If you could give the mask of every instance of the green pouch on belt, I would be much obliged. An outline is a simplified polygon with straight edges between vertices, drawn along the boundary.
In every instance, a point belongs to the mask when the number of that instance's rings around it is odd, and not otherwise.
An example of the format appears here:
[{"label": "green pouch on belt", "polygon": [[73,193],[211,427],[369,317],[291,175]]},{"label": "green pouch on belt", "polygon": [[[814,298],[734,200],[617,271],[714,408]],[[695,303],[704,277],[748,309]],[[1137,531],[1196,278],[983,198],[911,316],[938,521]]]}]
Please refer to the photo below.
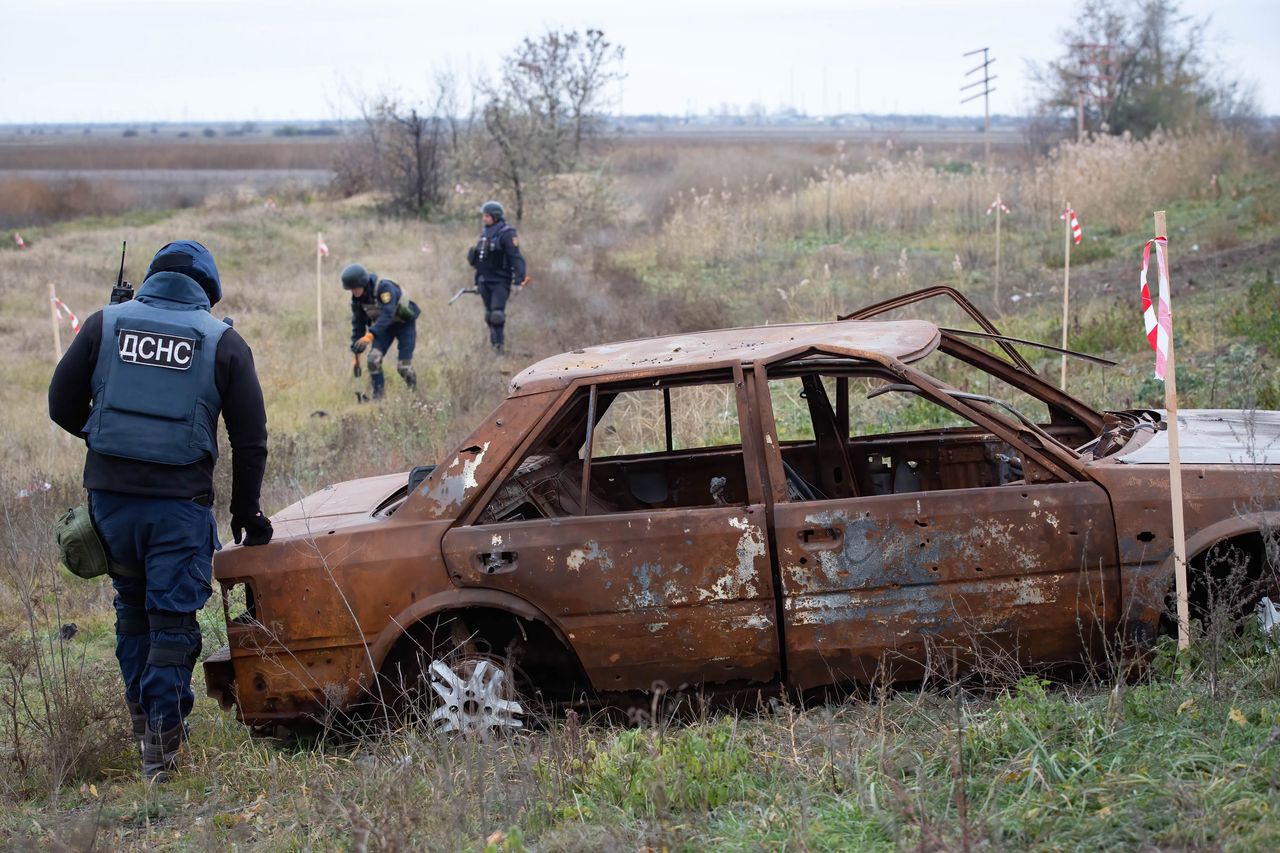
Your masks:
[{"label": "green pouch on belt", "polygon": [[128,577],[139,577],[140,573],[109,560],[100,538],[93,524],[88,507],[83,504],[64,512],[54,524],[54,533],[62,563],[70,571],[80,577],[89,579],[106,574]]}]

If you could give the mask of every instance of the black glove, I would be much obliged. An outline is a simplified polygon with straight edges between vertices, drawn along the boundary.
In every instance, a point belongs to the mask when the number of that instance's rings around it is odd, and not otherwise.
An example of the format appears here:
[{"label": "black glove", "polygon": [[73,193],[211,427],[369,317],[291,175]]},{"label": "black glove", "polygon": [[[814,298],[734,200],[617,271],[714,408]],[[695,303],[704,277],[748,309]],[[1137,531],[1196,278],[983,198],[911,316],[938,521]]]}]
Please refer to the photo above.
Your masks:
[{"label": "black glove", "polygon": [[256,546],[268,544],[272,540],[273,530],[270,520],[260,512],[250,516],[241,516],[233,515],[231,522],[231,527],[235,543],[250,546]]},{"label": "black glove", "polygon": [[356,354],[360,354],[364,352],[368,345],[363,339],[358,339],[352,343],[350,348],[352,353]]}]

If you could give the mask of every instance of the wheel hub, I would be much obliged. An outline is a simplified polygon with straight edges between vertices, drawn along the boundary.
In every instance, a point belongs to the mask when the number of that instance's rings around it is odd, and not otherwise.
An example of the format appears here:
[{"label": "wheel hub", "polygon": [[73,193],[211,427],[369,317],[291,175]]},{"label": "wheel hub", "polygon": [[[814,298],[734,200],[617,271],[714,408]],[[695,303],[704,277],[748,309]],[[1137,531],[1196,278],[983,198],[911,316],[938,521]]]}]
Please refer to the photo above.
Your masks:
[{"label": "wheel hub", "polygon": [[472,658],[459,661],[451,666],[441,659],[432,661],[430,669],[432,675],[431,686],[439,699],[439,706],[431,716],[431,721],[439,724],[441,731],[486,735],[493,729],[508,728],[524,728],[520,717],[525,711],[516,699],[514,686],[508,683],[504,669],[486,658]]}]

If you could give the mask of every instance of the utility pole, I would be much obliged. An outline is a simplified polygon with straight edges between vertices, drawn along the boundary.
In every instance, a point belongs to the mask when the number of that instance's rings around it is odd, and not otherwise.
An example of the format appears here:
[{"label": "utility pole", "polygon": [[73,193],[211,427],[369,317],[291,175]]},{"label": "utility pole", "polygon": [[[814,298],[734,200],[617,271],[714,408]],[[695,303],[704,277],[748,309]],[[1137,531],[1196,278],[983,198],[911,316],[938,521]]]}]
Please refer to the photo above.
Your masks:
[{"label": "utility pole", "polygon": [[965,73],[966,78],[980,71],[982,76],[973,82],[961,87],[961,92],[979,86],[983,87],[981,91],[962,99],[961,104],[967,103],[980,97],[984,98],[984,154],[986,169],[990,171],[990,121],[989,96],[995,89],[990,85],[997,75],[990,75],[990,66],[995,60],[988,57],[989,48],[985,47],[962,54],[965,58],[981,53],[983,58],[981,64]]},{"label": "utility pole", "polygon": [[1115,78],[1113,70],[1116,63],[1111,57],[1112,46],[1108,44],[1078,43],[1072,46],[1076,52],[1079,70],[1075,75],[1078,82],[1076,105],[1077,119],[1077,142],[1082,142],[1085,135],[1085,115],[1086,101],[1091,100],[1099,106],[1100,126],[1105,124],[1109,115],[1109,105],[1112,101],[1112,84]]}]

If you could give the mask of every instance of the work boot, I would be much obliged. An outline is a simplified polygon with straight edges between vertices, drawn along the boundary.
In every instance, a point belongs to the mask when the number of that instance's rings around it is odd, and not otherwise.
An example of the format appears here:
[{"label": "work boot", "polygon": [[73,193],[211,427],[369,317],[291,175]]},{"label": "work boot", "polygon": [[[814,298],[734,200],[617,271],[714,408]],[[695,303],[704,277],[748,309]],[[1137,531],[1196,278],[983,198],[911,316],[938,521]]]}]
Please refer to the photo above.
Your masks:
[{"label": "work boot", "polygon": [[142,776],[147,782],[158,783],[166,782],[176,767],[178,752],[187,735],[187,729],[184,723],[162,732],[156,733],[148,724],[142,739]]},{"label": "work boot", "polygon": [[126,705],[131,719],[133,743],[141,753],[142,747],[142,743],[147,727],[147,716],[142,704],[126,700]]}]

